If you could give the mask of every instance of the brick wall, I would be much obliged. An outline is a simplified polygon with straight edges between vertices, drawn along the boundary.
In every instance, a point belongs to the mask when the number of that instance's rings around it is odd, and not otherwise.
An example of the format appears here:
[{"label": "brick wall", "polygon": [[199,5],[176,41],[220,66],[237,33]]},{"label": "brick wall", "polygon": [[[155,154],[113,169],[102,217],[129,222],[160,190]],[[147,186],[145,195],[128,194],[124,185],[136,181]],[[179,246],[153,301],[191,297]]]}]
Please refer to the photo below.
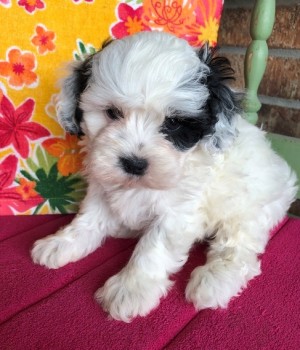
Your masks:
[{"label": "brick wall", "polygon": [[[300,1],[277,0],[276,16],[274,28],[271,36],[268,41],[269,51],[269,57],[266,72],[259,89],[260,100],[263,104],[261,111],[259,113],[259,125],[263,124],[265,130],[289,136],[300,137]],[[221,46],[221,52],[230,59],[237,75],[237,80],[234,87],[244,88],[243,65],[246,48],[251,41],[249,33],[251,10],[255,1],[247,0],[225,0],[225,4],[219,34],[218,44]]]},{"label": "brick wall", "polygon": [[[262,103],[262,107],[259,113],[258,125],[262,126],[267,131],[273,132],[284,135],[300,138],[300,0],[277,0],[275,23],[271,37],[268,41],[269,55],[266,71],[258,92]],[[236,73],[236,80],[234,87],[242,89],[244,86],[244,80],[243,71],[246,48],[252,40],[249,33],[251,11],[254,4],[254,0],[225,0],[225,3],[219,33],[218,43],[221,48],[220,52],[229,58]],[[293,204],[290,212],[300,217],[300,199]]]}]

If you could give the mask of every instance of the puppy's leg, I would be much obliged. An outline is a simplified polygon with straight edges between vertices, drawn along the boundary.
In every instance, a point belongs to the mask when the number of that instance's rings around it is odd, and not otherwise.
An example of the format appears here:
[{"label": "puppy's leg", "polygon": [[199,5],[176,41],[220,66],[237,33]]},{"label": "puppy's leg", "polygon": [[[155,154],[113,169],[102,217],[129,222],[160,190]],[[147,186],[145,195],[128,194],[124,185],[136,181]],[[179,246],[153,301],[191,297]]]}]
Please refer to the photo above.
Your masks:
[{"label": "puppy's leg", "polygon": [[67,264],[70,262],[74,262],[86,256],[100,246],[104,238],[108,235],[123,229],[111,213],[104,200],[101,191],[95,185],[90,185],[86,196],[81,205],[80,211],[71,223],[65,227],[60,229],[57,233],[46,237],[35,242],[34,246],[31,253],[33,261],[38,264],[43,265],[49,268],[58,268]]},{"label": "puppy's leg", "polygon": [[103,307],[113,318],[127,322],[137,315],[144,316],[157,306],[161,297],[166,294],[172,283],[169,279],[169,275],[179,270],[187,260],[188,252],[191,246],[196,238],[193,227],[187,228],[185,223],[178,223],[174,218],[167,222],[162,222],[154,224],[144,235],[139,241],[131,258],[127,266],[116,275],[107,280],[104,286],[97,291],[95,295],[96,299],[101,303]]},{"label": "puppy's leg", "polygon": [[241,229],[236,231],[231,234],[227,234],[229,227],[224,232],[224,228],[219,230],[215,239],[211,245],[207,255],[207,261],[205,265],[197,268],[192,272],[191,277],[186,289],[186,296],[187,300],[193,302],[196,309],[215,308],[225,308],[232,297],[237,296],[246,285],[249,280],[260,274],[260,262],[257,255],[263,252],[267,242],[268,230],[261,230],[256,227],[257,230],[262,232],[255,232],[255,225],[251,225],[253,230],[245,230]]}]

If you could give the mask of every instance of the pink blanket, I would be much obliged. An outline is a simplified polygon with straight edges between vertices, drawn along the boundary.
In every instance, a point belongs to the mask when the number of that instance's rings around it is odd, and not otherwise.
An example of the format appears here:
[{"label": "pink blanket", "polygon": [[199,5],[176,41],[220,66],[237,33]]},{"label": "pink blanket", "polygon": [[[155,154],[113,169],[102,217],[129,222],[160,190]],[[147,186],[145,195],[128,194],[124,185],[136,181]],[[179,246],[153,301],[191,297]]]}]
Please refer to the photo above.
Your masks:
[{"label": "pink blanket", "polygon": [[58,270],[49,270],[33,264],[30,259],[29,250],[35,240],[53,232],[60,226],[70,221],[72,216],[53,216],[4,217],[0,218],[0,324],[0,348],[5,350],[50,349],[70,349],[75,350],[98,349],[102,350],[135,349],[222,349],[299,349],[300,341],[300,323],[299,319],[300,301],[299,295],[300,267],[300,220],[288,219],[277,231],[271,240],[262,261],[262,275],[252,281],[240,297],[233,300],[227,310],[208,310],[197,312],[184,300],[184,290],[190,273],[195,266],[205,262],[205,246],[195,246],[187,263],[182,271],[173,277],[177,281],[170,293],[147,318],[139,318],[128,324],[109,319],[92,297],[96,289],[104,283],[107,278],[118,271],[127,261],[135,244],[135,240],[124,240],[110,239],[105,242],[104,246],[83,260]]}]

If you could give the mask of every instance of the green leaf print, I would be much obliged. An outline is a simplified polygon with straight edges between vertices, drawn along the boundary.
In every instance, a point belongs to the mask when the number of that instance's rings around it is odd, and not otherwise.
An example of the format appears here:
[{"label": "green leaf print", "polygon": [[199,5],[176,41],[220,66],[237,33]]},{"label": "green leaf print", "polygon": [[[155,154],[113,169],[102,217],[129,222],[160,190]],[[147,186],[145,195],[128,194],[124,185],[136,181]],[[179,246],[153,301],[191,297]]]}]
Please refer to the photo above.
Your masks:
[{"label": "green leaf print", "polygon": [[84,44],[82,40],[81,39],[77,39],[77,51],[74,51],[73,54],[74,59],[78,61],[83,61],[86,56],[92,54],[94,54],[96,51],[95,47],[93,45],[89,44]]},{"label": "green leaf print", "polygon": [[78,174],[74,174],[67,176],[63,176],[58,172],[57,163],[57,158],[53,157],[49,153],[38,146],[33,157],[35,159],[28,158],[25,163],[27,167],[24,169],[20,170],[21,174],[27,179],[36,183],[35,190],[37,192],[44,198],[44,202],[39,205],[35,208],[34,214],[38,214],[42,207],[47,203],[48,203],[53,213],[67,213],[74,212],[78,210],[79,203],[85,195],[86,185],[82,178]]}]

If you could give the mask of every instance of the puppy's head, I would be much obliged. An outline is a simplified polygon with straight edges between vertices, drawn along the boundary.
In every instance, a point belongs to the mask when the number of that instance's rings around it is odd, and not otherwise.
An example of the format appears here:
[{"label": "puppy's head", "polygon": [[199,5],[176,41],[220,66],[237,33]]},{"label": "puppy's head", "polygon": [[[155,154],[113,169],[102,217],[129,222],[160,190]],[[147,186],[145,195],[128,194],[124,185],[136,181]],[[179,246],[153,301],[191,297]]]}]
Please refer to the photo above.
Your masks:
[{"label": "puppy's head", "polygon": [[88,170],[90,175],[103,184],[121,186],[142,186],[147,188],[164,189],[177,186],[186,157],[197,147],[204,147],[209,151],[222,150],[232,142],[235,132],[233,119],[238,110],[236,95],[223,82],[232,77],[232,70],[226,58],[214,57],[214,51],[209,49],[207,45],[197,50],[190,47],[186,41],[165,33],[157,32],[143,32],[123,39],[113,41],[85,60],[72,66],[70,75],[64,80],[58,108],[59,119],[67,131],[79,135],[85,134],[88,140]]}]

